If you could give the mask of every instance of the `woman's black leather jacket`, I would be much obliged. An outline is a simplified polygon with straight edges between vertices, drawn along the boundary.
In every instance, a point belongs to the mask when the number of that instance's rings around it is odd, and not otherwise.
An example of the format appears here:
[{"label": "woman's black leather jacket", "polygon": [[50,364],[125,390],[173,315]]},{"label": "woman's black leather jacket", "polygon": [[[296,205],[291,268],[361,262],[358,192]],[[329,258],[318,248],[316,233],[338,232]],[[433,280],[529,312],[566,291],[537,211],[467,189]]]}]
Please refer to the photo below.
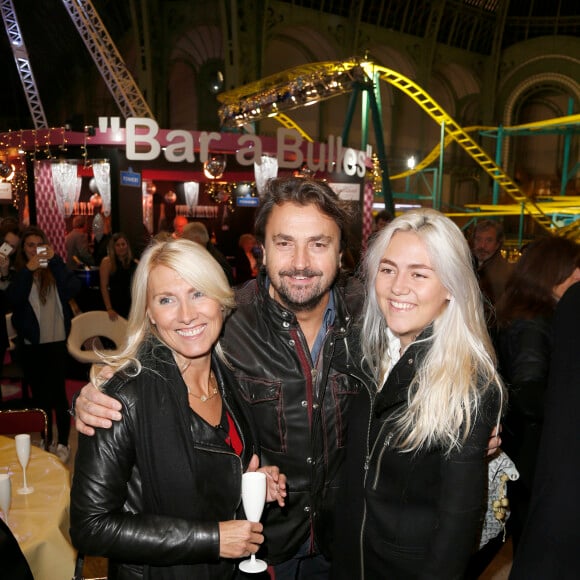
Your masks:
[{"label": "woman's black leather jacket", "polygon": [[[109,579],[130,580],[144,577],[144,567],[175,567],[188,566],[196,579],[223,579],[231,576],[234,566],[233,562],[219,559],[219,521],[234,520],[241,500],[241,475],[255,450],[248,420],[236,402],[227,368],[215,356],[212,366],[222,393],[223,401],[233,418],[244,445],[241,458],[229,447],[208,441],[209,430],[215,429],[201,421],[191,421],[189,445],[193,451],[182,452],[183,459],[166,473],[155,473],[158,488],[174,494],[175,513],[168,515],[161,510],[156,513],[144,510],[144,470],[147,466],[139,464],[139,438],[149,436],[141,433],[143,424],[136,415],[141,402],[151,389],[150,381],[160,381],[144,369],[135,379],[119,373],[105,386],[105,391],[121,401],[123,418],[109,429],[97,429],[94,437],[79,436],[79,446],[71,495],[71,539],[80,552],[109,558]],[[187,466],[193,474],[193,490],[179,486],[188,456],[192,458]],[[170,398],[164,399],[162,393],[159,414],[174,412]],[[180,512],[180,496],[194,501],[184,501]],[[158,436],[160,442],[167,434],[160,432]],[[173,578],[170,571],[162,578]]]}]

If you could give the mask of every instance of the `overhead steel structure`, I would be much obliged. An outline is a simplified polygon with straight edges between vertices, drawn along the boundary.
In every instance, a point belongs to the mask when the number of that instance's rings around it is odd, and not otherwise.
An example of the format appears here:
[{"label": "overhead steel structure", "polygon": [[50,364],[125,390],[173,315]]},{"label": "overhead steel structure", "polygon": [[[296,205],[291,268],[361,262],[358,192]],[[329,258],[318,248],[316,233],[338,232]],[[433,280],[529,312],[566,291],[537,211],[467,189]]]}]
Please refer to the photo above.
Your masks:
[{"label": "overhead steel structure", "polygon": [[17,17],[12,0],[0,0],[0,7],[4,24],[14,56],[16,65],[22,84],[35,129],[47,128],[48,124],[35,81],[24,39],[21,33]]},{"label": "overhead steel structure", "polygon": [[[110,92],[124,117],[145,117],[154,118],[151,109],[117,49],[115,44],[90,0],[62,0],[64,5],[89,52]],[[5,28],[10,41],[19,73],[35,128],[40,129],[48,127],[40,96],[36,85],[24,39],[21,32],[12,0],[0,0],[0,6]]]},{"label": "overhead steel structure", "polygon": [[154,118],[153,114],[141,92],[98,14],[90,0],[62,0],[63,3],[101,74],[101,75],[124,117],[145,117]]}]

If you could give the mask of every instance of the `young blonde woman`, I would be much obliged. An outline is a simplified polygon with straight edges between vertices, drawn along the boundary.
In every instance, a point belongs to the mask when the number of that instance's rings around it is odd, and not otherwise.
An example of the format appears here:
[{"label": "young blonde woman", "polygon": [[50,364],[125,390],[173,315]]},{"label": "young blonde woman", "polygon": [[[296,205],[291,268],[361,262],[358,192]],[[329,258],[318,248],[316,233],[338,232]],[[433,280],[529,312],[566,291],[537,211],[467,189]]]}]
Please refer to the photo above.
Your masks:
[{"label": "young blonde woman", "polygon": [[491,429],[499,422],[503,393],[485,323],[480,292],[472,266],[469,248],[458,226],[435,210],[419,210],[399,216],[377,235],[367,253],[364,266],[367,294],[362,325],[363,358],[378,385],[368,389],[368,396],[359,396],[351,415],[342,499],[338,505],[338,535],[333,573],[334,578],[398,579],[428,578],[446,580],[461,578],[470,556],[476,548],[483,514],[487,481],[486,450]]}]

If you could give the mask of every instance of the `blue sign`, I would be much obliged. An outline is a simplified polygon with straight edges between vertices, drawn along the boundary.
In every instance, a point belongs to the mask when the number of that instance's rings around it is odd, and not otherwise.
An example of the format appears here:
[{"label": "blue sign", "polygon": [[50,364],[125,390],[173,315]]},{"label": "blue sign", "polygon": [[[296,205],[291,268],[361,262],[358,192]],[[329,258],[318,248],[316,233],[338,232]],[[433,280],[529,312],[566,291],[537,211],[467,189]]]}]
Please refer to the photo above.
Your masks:
[{"label": "blue sign", "polygon": [[240,207],[258,207],[260,203],[259,197],[245,196],[236,196],[236,205]]},{"label": "blue sign", "polygon": [[141,173],[133,172],[130,167],[129,170],[120,172],[120,181],[122,186],[136,187],[141,188]]}]

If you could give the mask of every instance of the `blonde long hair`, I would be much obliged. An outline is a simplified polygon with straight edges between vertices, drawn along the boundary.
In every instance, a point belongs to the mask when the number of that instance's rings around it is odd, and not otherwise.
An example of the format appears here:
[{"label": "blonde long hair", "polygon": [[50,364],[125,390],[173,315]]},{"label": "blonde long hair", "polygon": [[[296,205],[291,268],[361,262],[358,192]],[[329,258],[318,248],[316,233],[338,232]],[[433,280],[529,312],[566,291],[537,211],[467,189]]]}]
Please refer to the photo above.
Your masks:
[{"label": "blonde long hair", "polygon": [[[224,320],[235,306],[234,294],[221,267],[205,248],[189,240],[168,238],[163,240],[154,240],[143,254],[136,269],[132,283],[132,303],[128,322],[126,342],[121,352],[114,356],[107,356],[103,353],[103,362],[116,370],[134,364],[137,375],[142,367],[136,358],[140,347],[150,336],[160,337],[146,314],[148,281],[152,271],[156,267],[162,265],[172,269],[185,281],[193,287],[219,303],[223,310]],[[90,375],[94,385],[95,379],[99,369],[93,367]],[[218,355],[224,357],[219,342],[215,348]]]},{"label": "blonde long hair", "polygon": [[365,257],[364,268],[367,296],[365,303],[362,333],[362,348],[364,358],[374,371],[377,382],[382,379],[382,369],[390,368],[389,341],[386,322],[378,304],[375,283],[381,259],[394,234],[399,231],[414,232],[424,243],[432,265],[443,285],[452,296],[445,309],[433,323],[433,334],[425,340],[426,354],[409,388],[408,405],[396,420],[396,442],[401,449],[411,451],[439,444],[448,452],[460,446],[470,432],[472,415],[480,411],[479,406],[482,395],[489,389],[496,389],[503,404],[503,385],[497,373],[495,355],[485,322],[481,293],[473,268],[469,247],[460,229],[449,219],[435,210],[424,209],[405,213],[386,226],[375,238]]}]

